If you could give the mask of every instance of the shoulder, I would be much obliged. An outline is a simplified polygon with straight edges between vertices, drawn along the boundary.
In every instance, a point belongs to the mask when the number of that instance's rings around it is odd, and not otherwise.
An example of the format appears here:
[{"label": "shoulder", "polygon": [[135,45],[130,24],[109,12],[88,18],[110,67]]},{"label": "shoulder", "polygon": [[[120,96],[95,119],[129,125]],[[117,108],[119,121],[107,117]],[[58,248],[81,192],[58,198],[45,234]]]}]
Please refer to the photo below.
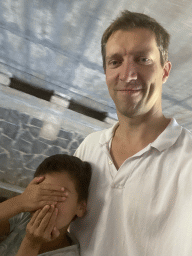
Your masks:
[{"label": "shoulder", "polygon": [[13,228],[17,227],[17,225],[19,229],[25,228],[28,223],[30,220],[30,213],[28,212],[24,212],[22,213],[21,213],[9,219],[10,227],[10,231],[14,229]]},{"label": "shoulder", "polygon": [[98,145],[101,140],[103,136],[105,136],[109,130],[110,129],[105,129],[105,130],[94,132],[88,135],[83,141],[80,145],[79,147],[80,149],[83,148],[89,147],[89,148],[96,145],[97,143]]},{"label": "shoulder", "polygon": [[154,144],[161,152],[161,149],[165,150],[166,148],[168,151],[177,150],[182,150],[186,147],[192,147],[192,136],[191,132],[179,124],[178,125],[177,121],[174,119],[173,118],[167,127],[157,139],[154,143]]},{"label": "shoulder", "polygon": [[89,134],[80,145],[76,151],[75,154],[75,156],[85,161],[89,161],[92,158],[98,157],[101,154],[103,146],[108,144],[108,143],[111,139],[113,137],[114,131],[118,125],[118,122],[111,127],[100,131],[99,131]]},{"label": "shoulder", "polygon": [[92,154],[94,150],[98,149],[99,147],[99,142],[101,135],[104,132],[102,131],[97,131],[99,132],[95,132],[87,136],[77,149],[74,155],[85,161],[90,158],[90,154]]},{"label": "shoulder", "polygon": [[9,219],[10,225],[10,233],[5,240],[1,243],[0,248],[0,255],[15,255],[19,248],[25,235],[27,223],[29,222],[30,218],[30,213],[21,213]]},{"label": "shoulder", "polygon": [[191,146],[192,148],[192,133],[188,130],[186,128],[182,127],[182,130],[177,142],[178,146],[182,146],[186,145],[187,146]]},{"label": "shoulder", "polygon": [[86,147],[91,145],[91,146],[95,145],[94,146],[100,143],[100,144],[104,144],[108,142],[112,137],[114,133],[114,132],[119,124],[117,121],[113,126],[106,129],[100,131],[94,132],[88,135],[81,144],[80,147]]},{"label": "shoulder", "polygon": [[105,130],[94,132],[90,134],[86,137],[82,143],[82,145],[89,145],[90,142],[91,144],[96,142],[98,143],[102,134],[103,134],[109,129],[105,129]]}]

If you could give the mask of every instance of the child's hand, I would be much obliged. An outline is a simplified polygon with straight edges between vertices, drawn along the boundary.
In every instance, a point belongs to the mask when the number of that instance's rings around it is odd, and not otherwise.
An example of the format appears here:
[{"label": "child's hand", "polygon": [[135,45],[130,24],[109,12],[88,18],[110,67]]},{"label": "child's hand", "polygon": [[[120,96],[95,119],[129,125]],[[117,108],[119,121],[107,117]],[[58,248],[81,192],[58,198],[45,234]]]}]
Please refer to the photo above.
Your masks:
[{"label": "child's hand", "polygon": [[46,205],[43,209],[40,209],[35,212],[27,226],[26,231],[26,235],[25,239],[27,239],[32,245],[36,247],[38,246],[40,247],[42,243],[47,242],[49,242],[55,239],[59,236],[60,232],[56,229],[55,224],[56,226],[56,221],[58,210],[58,209],[53,206]]},{"label": "child's hand", "polygon": [[22,204],[22,211],[26,212],[27,211],[34,211],[38,209],[42,208],[46,205],[54,205],[58,202],[62,202],[66,199],[67,195],[67,194],[61,186],[58,186],[50,184],[45,184],[41,182],[44,180],[44,177],[35,177],[29,184],[25,190],[20,196],[19,194],[20,202],[21,206]]},{"label": "child's hand", "polygon": [[27,226],[26,230],[26,234],[23,240],[16,256],[24,256],[28,255],[33,256],[37,256],[41,247],[41,246],[44,242],[48,242],[53,240],[57,238],[59,236],[60,232],[56,229],[55,225],[58,211],[59,210],[52,205],[52,206],[47,205],[42,209],[40,209],[35,212]]}]

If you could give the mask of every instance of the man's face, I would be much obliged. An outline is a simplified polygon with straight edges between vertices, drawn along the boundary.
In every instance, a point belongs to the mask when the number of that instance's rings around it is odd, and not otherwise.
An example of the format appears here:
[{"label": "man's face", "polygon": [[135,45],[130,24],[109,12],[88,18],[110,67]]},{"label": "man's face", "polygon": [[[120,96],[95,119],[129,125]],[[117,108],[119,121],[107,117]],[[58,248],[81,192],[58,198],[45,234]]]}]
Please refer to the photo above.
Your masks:
[{"label": "man's face", "polygon": [[62,172],[64,173],[58,173],[46,174],[43,183],[48,183],[54,185],[59,185],[65,188],[65,189],[68,193],[68,196],[64,202],[59,202],[55,205],[58,209],[58,213],[56,222],[56,226],[58,229],[65,228],[67,229],[70,223],[76,215],[81,218],[84,214],[86,209],[86,205],[85,202],[78,202],[78,196],[77,192],[75,188],[75,184],[74,182],[68,174],[67,172]]},{"label": "man's face", "polygon": [[118,116],[119,115],[129,117],[133,117],[146,114],[146,113],[151,112],[151,114],[155,114],[161,111],[161,105],[162,83],[166,82],[171,68],[170,62],[166,62],[162,68],[160,61],[160,53],[156,43],[155,35],[150,30],[138,28],[127,31],[119,30],[110,36],[106,45],[106,81],[110,95],[116,106]]}]

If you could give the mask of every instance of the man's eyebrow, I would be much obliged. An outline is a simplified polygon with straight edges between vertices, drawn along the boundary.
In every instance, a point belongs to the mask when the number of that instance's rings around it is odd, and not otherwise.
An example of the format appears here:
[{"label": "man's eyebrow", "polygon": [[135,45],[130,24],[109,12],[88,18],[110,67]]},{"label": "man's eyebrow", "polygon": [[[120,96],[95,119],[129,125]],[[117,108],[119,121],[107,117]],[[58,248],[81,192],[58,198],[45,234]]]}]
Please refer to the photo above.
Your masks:
[{"label": "man's eyebrow", "polygon": [[118,53],[113,53],[115,54],[111,54],[107,56],[106,55],[106,60],[108,60],[114,58],[119,58],[121,55]]},{"label": "man's eyebrow", "polygon": [[[130,54],[137,55],[141,56],[146,54],[150,54],[154,51],[150,48],[147,48],[145,49],[131,52]],[[119,53],[113,53],[115,54],[111,54],[107,56],[106,57],[106,61],[107,61],[114,58],[120,58],[121,56],[121,54]]]},{"label": "man's eyebrow", "polygon": [[152,49],[146,49],[144,50],[137,51],[135,52],[137,55],[141,55],[139,56],[152,53]]}]

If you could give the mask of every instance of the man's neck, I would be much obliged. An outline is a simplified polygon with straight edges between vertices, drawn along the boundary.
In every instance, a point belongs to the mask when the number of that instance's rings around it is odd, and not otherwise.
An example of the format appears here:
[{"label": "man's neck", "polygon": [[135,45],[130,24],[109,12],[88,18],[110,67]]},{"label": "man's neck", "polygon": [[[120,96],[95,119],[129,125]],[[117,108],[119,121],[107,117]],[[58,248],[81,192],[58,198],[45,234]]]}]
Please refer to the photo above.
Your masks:
[{"label": "man's neck", "polygon": [[170,119],[164,117],[163,113],[162,115],[157,115],[151,116],[153,115],[148,115],[132,118],[123,118],[119,117],[119,125],[114,135],[115,136],[117,136],[120,140],[127,141],[134,144],[138,141],[139,141],[144,144],[148,144],[154,141],[165,129],[169,123]]},{"label": "man's neck", "polygon": [[160,117],[150,118],[144,117],[141,119],[137,118],[130,120],[123,119],[119,118],[119,125],[114,133],[110,151],[111,156],[115,165],[118,171],[119,168],[125,160],[131,157],[143,149],[149,144],[153,142],[165,129],[169,123],[171,119],[166,119],[163,115]]}]

